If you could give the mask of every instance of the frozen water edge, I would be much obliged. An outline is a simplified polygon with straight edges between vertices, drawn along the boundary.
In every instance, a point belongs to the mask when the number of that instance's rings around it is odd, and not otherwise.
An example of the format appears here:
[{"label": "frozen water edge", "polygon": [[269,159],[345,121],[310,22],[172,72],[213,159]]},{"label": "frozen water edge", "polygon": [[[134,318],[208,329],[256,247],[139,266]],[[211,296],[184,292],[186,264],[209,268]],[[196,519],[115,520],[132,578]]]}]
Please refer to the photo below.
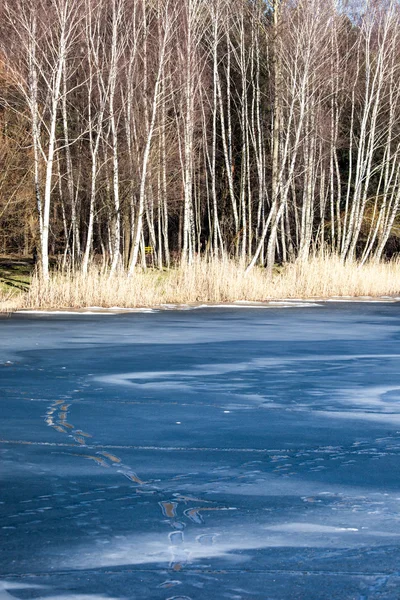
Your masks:
[{"label": "frozen water edge", "polygon": [[52,315],[112,315],[118,314],[110,311],[113,309],[106,309],[102,311],[98,311],[86,310],[76,309],[78,310],[22,310],[14,311],[18,314],[31,314],[47,316]]},{"label": "frozen water edge", "polygon": [[281,308],[288,308],[317,307],[322,305],[311,301],[294,302],[286,301],[270,301],[263,303],[253,302],[255,303],[243,303],[241,300],[234,303],[210,304],[183,305],[177,304],[165,304],[155,307],[150,308],[140,307],[136,308],[120,307],[115,306],[108,308],[104,308],[96,307],[97,310],[93,310],[94,306],[88,309],[52,310],[35,310],[31,309],[27,310],[23,309],[15,311],[16,314],[52,315],[115,315],[123,313],[155,313],[163,310],[168,311],[174,310],[179,311],[185,311],[205,309],[264,309],[280,307]]},{"label": "frozen water edge", "polygon": [[396,303],[400,301],[400,297],[395,297],[369,298],[333,297],[325,299],[321,298],[315,299],[295,299],[271,300],[263,302],[239,300],[232,303],[212,303],[190,304],[163,304],[152,307],[121,307],[117,306],[109,307],[94,307],[62,310],[58,309],[51,310],[33,309],[21,309],[13,312],[16,314],[29,314],[42,316],[61,315],[116,315],[124,313],[146,313],[150,314],[162,311],[185,311],[209,309],[258,309],[281,308],[301,308],[320,307],[327,303],[354,303],[375,304]]}]

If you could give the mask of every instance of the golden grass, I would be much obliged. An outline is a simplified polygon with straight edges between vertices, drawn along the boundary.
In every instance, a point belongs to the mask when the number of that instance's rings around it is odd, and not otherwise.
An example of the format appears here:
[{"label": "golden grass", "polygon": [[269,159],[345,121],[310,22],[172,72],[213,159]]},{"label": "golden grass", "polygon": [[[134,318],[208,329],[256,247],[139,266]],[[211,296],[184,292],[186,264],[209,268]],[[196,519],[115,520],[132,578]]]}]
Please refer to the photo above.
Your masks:
[{"label": "golden grass", "polygon": [[324,257],[318,256],[309,259],[306,263],[297,262],[286,266],[269,278],[264,269],[256,268],[246,275],[243,266],[231,260],[211,260],[199,259],[189,266],[183,266],[166,271],[151,269],[144,271],[138,270],[130,279],[121,271],[110,278],[107,273],[92,265],[88,274],[54,272],[47,284],[34,275],[29,291],[13,297],[3,298],[1,305],[2,311],[21,308],[42,309],[81,308],[93,306],[104,307],[150,307],[162,304],[220,303],[238,300],[259,301],[290,298],[326,298],[334,296],[391,296],[400,294],[400,261],[372,263],[361,266],[355,262],[342,264],[339,258],[334,256]]}]

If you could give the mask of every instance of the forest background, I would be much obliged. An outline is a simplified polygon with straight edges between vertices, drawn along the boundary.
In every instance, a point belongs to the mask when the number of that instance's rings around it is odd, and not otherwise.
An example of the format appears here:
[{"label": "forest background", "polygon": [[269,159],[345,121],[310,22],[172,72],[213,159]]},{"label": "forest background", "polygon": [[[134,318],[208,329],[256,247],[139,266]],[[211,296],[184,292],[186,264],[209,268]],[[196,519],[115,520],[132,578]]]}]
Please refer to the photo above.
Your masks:
[{"label": "forest background", "polygon": [[[203,257],[216,278],[225,264],[230,282],[234,281],[231,261],[235,261],[242,282],[254,270],[263,280],[231,293],[256,299],[277,265],[296,265],[296,278],[318,256],[340,270],[356,261],[357,267],[396,257],[400,246],[400,2],[396,0],[2,0],[0,14],[0,254],[37,255],[39,267],[37,295],[51,277],[51,265],[57,262],[57,275],[68,273],[84,282],[89,274],[130,279],[150,267],[161,270],[179,265],[185,273]],[[382,286],[383,293],[400,293],[399,266]],[[330,286],[330,294],[344,290]]]}]

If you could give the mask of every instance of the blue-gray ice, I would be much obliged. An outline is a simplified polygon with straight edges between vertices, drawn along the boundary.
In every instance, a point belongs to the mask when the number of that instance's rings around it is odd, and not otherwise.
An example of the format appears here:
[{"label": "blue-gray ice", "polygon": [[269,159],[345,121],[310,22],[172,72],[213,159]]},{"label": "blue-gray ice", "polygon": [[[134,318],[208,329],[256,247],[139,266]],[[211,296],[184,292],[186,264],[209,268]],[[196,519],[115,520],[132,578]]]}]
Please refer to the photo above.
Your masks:
[{"label": "blue-gray ice", "polygon": [[0,319],[1,496],[0,501],[0,600],[399,600],[400,590],[400,303],[332,303],[313,306],[264,308],[240,307],[107,315],[90,314],[18,315]]}]

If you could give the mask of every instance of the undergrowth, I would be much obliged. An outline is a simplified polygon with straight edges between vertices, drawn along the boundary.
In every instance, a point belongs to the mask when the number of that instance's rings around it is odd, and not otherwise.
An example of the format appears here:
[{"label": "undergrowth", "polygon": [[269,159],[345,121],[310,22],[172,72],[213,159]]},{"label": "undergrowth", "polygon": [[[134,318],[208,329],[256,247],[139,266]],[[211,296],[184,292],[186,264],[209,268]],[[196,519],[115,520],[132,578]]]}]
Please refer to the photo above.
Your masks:
[{"label": "undergrowth", "polygon": [[117,272],[111,277],[105,269],[92,265],[87,275],[80,272],[69,272],[54,271],[47,282],[43,281],[38,274],[34,274],[29,288],[16,294],[0,291],[1,310],[81,308],[95,306],[107,308],[112,307],[149,307],[165,304],[221,303],[239,300],[256,301],[302,298],[328,298],[334,296],[358,297],[363,296],[394,296],[400,294],[400,261],[369,263],[362,266],[355,262],[342,263],[337,256],[314,256],[307,261],[288,264],[269,276],[264,269],[256,267],[246,275],[244,265],[229,259],[197,259],[190,265],[184,265],[162,272],[156,269],[138,270],[129,279],[124,271]]}]

